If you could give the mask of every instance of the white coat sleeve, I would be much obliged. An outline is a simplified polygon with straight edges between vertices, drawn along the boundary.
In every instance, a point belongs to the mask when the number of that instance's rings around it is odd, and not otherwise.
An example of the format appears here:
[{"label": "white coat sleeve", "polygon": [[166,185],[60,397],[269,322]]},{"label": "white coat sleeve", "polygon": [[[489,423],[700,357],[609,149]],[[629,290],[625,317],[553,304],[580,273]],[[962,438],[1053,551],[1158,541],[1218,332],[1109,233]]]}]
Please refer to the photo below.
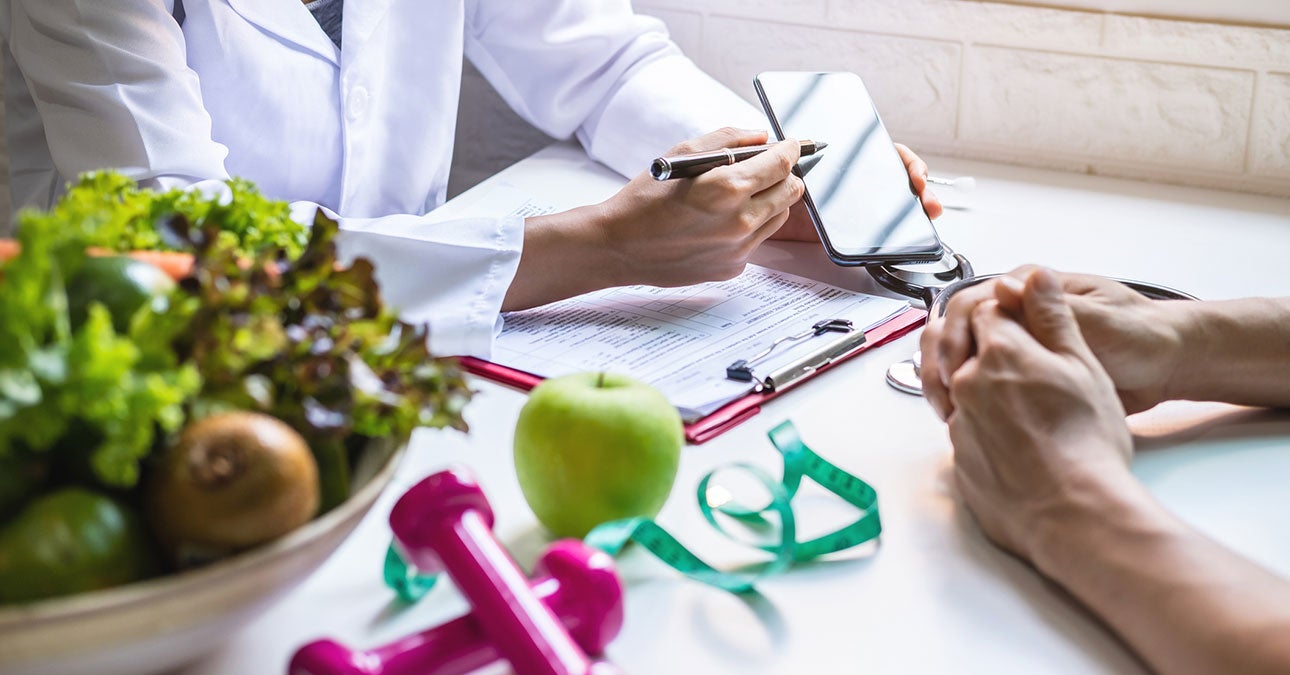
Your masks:
[{"label": "white coat sleeve", "polygon": [[[74,177],[87,170],[113,167],[150,188],[186,186],[208,191],[224,189],[226,148],[212,139],[211,120],[201,98],[198,76],[187,64],[184,37],[166,0],[0,0],[0,32],[39,112],[36,140],[47,139],[51,170],[63,177]],[[386,302],[399,309],[406,320],[430,325],[430,349],[437,354],[488,356],[498,328],[501,304],[517,268],[523,239],[523,221],[517,217],[431,223],[431,216],[396,215],[373,219],[341,218],[340,253],[349,258],[361,255],[373,260]],[[293,216],[301,223],[312,223],[317,204],[293,202]]]},{"label": "white coat sleeve", "polygon": [[626,177],[632,177],[644,170],[652,159],[680,141],[727,126],[765,130],[769,124],[762,113],[702,71],[679,51],[658,19],[633,14],[629,0],[528,0],[476,0],[467,2],[466,53],[479,70],[522,117],[550,135],[563,139],[576,135],[590,155]]},{"label": "white coat sleeve", "polygon": [[111,166],[147,186],[163,186],[167,177],[182,179],[223,178],[226,149],[211,139],[211,120],[202,105],[197,77],[186,65],[183,36],[166,0],[7,0],[0,15],[0,30],[15,65],[22,75],[43,127],[49,155],[61,176],[74,177],[85,171]]},{"label": "white coat sleeve", "polygon": [[[348,261],[361,256],[373,261],[384,302],[399,309],[401,319],[416,324],[429,324],[429,347],[433,354],[490,357],[493,340],[502,328],[500,308],[518,266],[523,239],[524,221],[521,216],[434,221],[431,216],[392,215],[378,218],[342,218],[338,246],[342,259]],[[293,204],[293,217],[312,219],[314,204],[298,203]]]}]

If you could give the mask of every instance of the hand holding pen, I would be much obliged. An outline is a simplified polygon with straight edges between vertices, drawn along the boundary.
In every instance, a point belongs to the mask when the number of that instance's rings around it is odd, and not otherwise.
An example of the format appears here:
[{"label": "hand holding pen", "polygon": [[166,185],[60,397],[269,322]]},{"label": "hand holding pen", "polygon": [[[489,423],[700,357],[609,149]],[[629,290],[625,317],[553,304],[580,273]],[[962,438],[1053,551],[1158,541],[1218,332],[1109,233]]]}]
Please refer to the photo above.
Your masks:
[{"label": "hand holding pen", "polygon": [[[753,157],[775,147],[775,143],[727,148],[722,148],[717,150],[656,158],[650,165],[650,174],[657,180],[662,181],[670,179],[695,177],[717,167],[730,165]],[[804,157],[815,154],[827,147],[827,143],[808,140],[800,140],[800,156]]]}]

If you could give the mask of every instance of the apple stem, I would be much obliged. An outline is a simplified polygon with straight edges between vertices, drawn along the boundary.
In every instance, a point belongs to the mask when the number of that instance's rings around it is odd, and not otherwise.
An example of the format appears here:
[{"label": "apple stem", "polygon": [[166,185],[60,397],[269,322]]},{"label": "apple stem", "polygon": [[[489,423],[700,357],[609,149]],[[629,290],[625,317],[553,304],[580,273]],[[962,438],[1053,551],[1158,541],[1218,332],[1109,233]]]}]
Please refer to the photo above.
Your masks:
[{"label": "apple stem", "polygon": [[597,388],[604,388],[605,371],[600,371],[598,375]]}]

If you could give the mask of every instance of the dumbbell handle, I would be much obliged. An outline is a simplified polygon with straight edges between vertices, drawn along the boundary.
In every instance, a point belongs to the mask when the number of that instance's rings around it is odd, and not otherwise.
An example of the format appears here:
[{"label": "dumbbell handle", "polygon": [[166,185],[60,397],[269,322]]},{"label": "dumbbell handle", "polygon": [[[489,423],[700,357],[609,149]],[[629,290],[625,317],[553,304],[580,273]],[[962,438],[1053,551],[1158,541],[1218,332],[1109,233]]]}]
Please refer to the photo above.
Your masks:
[{"label": "dumbbell handle", "polygon": [[472,616],[477,618],[494,645],[519,673],[539,675],[581,675],[591,671],[591,661],[583,650],[575,643],[555,616],[529,588],[528,580],[493,535],[490,526],[478,512],[466,509],[459,518],[441,520],[441,534],[434,550],[457,586],[472,604]]},{"label": "dumbbell handle", "polygon": [[[473,615],[468,614],[440,625],[370,650],[354,651],[332,640],[320,640],[304,646],[295,653],[289,669],[290,675],[464,675],[497,661],[501,655],[484,633]],[[565,590],[557,579],[548,577],[535,580],[530,584],[536,596],[554,612],[573,609],[561,602],[561,595]],[[564,623],[586,619],[574,610],[559,617]],[[598,644],[581,644],[582,649],[592,653],[598,652],[603,646]]]},{"label": "dumbbell handle", "polygon": [[520,675],[584,675],[592,671],[592,662],[569,635],[554,614],[533,594],[523,573],[492,533],[492,510],[476,480],[465,469],[452,469],[431,475],[410,488],[395,504],[389,517],[396,547],[405,560],[423,572],[446,571],[472,606],[472,614],[491,643]]},{"label": "dumbbell handle", "polygon": [[[369,651],[354,651],[333,640],[319,640],[297,650],[288,672],[292,675],[455,675],[479,669],[502,658],[473,615],[469,614]],[[567,539],[549,545],[533,567],[534,578],[529,584],[537,598],[557,616],[577,644],[588,654],[600,654],[623,627],[623,587],[610,556],[575,539]],[[606,664],[595,664],[598,674]]]}]

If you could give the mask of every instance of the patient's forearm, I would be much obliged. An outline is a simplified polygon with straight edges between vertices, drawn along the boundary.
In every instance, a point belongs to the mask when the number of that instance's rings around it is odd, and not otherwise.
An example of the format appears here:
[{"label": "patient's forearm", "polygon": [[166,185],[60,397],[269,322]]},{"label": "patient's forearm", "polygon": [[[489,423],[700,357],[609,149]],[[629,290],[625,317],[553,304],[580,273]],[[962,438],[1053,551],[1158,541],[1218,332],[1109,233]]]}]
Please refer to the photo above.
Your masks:
[{"label": "patient's forearm", "polygon": [[1042,534],[1034,559],[1039,569],[1068,589],[1116,631],[1158,672],[1170,675],[1222,673],[1290,673],[1290,583],[1230,551],[1175,519],[1134,480],[1128,478],[1116,489],[1108,491],[1101,506],[1077,513]]},{"label": "patient's forearm", "polygon": [[1168,386],[1170,398],[1219,401],[1245,405],[1282,407],[1290,405],[1290,298],[1266,298],[1179,304],[1185,354]]}]

